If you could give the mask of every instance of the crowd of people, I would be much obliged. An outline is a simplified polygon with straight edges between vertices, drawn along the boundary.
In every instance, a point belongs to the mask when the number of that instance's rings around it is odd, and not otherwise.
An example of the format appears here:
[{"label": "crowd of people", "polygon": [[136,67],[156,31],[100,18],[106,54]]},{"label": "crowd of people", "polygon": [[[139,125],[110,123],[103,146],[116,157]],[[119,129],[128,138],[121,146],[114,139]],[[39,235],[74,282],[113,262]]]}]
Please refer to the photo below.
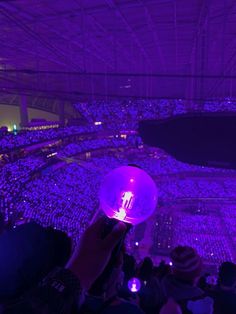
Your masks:
[{"label": "crowd of people", "polygon": [[[98,121],[104,123],[106,127],[115,130],[119,129],[123,130],[128,129],[137,129],[139,120],[158,119],[162,119],[191,112],[236,112],[236,99],[228,98],[220,101],[208,101],[205,103],[200,105],[196,104],[191,104],[191,106],[187,106],[185,102],[181,99],[172,99],[174,100],[162,99],[120,100],[106,101],[93,101],[86,103],[79,103],[75,104],[75,108],[91,123]],[[113,121],[117,121],[114,125]]]},{"label": "crowd of people", "polygon": [[[58,169],[46,171],[30,180],[32,173],[41,167],[44,162],[41,158],[26,158],[2,168],[2,172],[4,197],[7,202],[8,213],[17,213],[16,217],[31,218],[45,226],[51,226],[75,236],[78,229],[83,231],[98,207],[98,194],[101,178],[110,170],[124,164],[136,163],[149,173],[152,173],[148,165],[147,159],[137,159],[137,155],[127,159],[126,152],[120,152],[111,156],[104,155],[86,160],[74,159],[72,163],[69,158],[68,164],[64,163]],[[214,211],[208,206],[200,209],[194,204],[194,211],[190,212],[186,210],[187,205],[181,210],[175,207],[169,214],[166,210],[164,216],[160,211],[155,221],[153,229],[153,243],[151,253],[163,252],[168,253],[176,244],[188,243],[197,248],[206,262],[218,265],[224,260],[234,260],[233,246],[229,244],[235,236],[236,232],[235,224],[236,218],[233,214],[229,217],[231,205],[225,205],[226,208],[218,206]],[[233,196],[234,181],[231,186],[226,179],[217,184],[213,181],[201,178],[198,181],[195,177],[193,180],[188,179],[186,185],[184,180],[172,180],[157,182],[159,192],[159,204],[164,201],[172,205],[177,202],[190,200],[194,197],[211,198],[220,197],[225,198]],[[69,151],[66,146],[66,156],[77,154],[80,150],[76,143],[76,148]],[[157,171],[165,173],[165,169],[159,167]],[[6,202],[1,206],[6,208]],[[121,140],[117,140],[118,147]],[[151,158],[148,163],[152,164]],[[15,199],[17,193],[17,203]]]},{"label": "crowd of people", "polygon": [[[41,181],[48,180],[48,184],[54,185],[53,178],[56,179],[57,175],[52,170],[51,177],[40,179],[41,171],[47,172],[46,168],[50,159],[46,159],[44,155],[35,153],[23,158],[18,159],[17,161],[4,164],[0,169],[1,178],[0,205],[1,211],[5,211],[8,220],[8,216],[17,213],[17,217],[21,217],[22,210],[16,210],[17,204],[25,203],[20,207],[24,209],[27,203],[24,197],[24,191],[30,191],[32,190],[31,186],[38,186],[40,191],[40,188]],[[54,162],[59,162],[61,157],[69,157],[80,153],[98,149],[126,147],[130,145],[134,145],[134,139],[128,140],[114,137],[110,139],[94,139],[82,141],[76,144],[71,143],[61,148],[56,155],[58,159],[55,159]],[[88,186],[88,182],[92,178],[88,178],[85,184],[79,181],[77,175],[82,178],[84,169],[80,167],[81,174],[77,169],[76,174],[73,178],[73,169],[70,173],[70,167],[68,167],[65,172],[63,181],[66,187],[69,180],[69,186],[71,181],[75,182],[75,186],[79,185],[82,190],[84,186]],[[58,192],[58,196],[60,200],[60,194],[63,189],[62,187]],[[44,194],[50,196],[49,190]],[[60,212],[60,208],[64,206],[62,204],[58,209]],[[81,203],[78,199],[76,204]],[[66,197],[63,202],[67,202]],[[59,173],[59,177],[61,178],[61,174]],[[69,176],[65,176],[67,172]],[[54,198],[52,194],[50,198]],[[47,207],[47,203],[43,204]],[[63,177],[63,172],[61,169],[62,175]],[[32,195],[28,198],[31,199]],[[63,225],[67,224],[61,223]]]},{"label": "crowd of people", "polygon": [[88,125],[84,126],[74,126],[62,128],[53,128],[44,130],[26,131],[21,131],[17,133],[9,132],[6,134],[0,134],[0,153],[4,153],[15,149],[24,147],[41,142],[49,141],[55,139],[60,139],[80,134],[96,132],[98,129],[98,127],[91,125],[92,126]]},{"label": "crowd of people", "polygon": [[94,150],[108,148],[114,148],[116,149],[120,147],[127,147],[132,144],[129,140],[117,138],[112,138],[108,139],[104,138],[105,139],[99,139],[85,140],[78,143],[71,143],[62,148],[58,153],[58,157],[64,157],[76,155],[82,152],[92,151]]},{"label": "crowd of people", "polygon": [[[0,201],[1,211],[5,211],[7,215],[25,218],[32,218],[46,226],[50,225],[74,235],[80,224],[83,231],[94,213],[94,208],[99,207],[97,198],[100,179],[108,171],[121,165],[132,163],[137,164],[155,178],[158,187],[159,199],[159,205],[163,202],[171,204],[193,199],[229,199],[234,197],[235,183],[229,176],[235,172],[231,170],[216,170],[220,174],[224,174],[224,180],[211,180],[211,175],[215,173],[216,169],[189,165],[178,161],[157,149],[140,148],[136,147],[138,137],[134,135],[126,138],[115,137],[111,138],[96,138],[66,145],[57,152],[57,158],[75,156],[83,152],[88,152],[110,148],[117,149],[117,154],[114,150],[112,155],[103,154],[98,157],[94,155],[85,162],[76,157],[77,163],[65,164],[57,170],[49,169],[47,175],[40,172],[47,162],[44,158],[35,155],[26,157],[5,165],[1,169],[1,188]],[[207,208],[205,212],[197,213],[177,213],[171,214],[172,222],[168,220],[168,215],[162,219],[161,213],[157,219],[162,220],[154,230],[154,236],[152,252],[156,252],[162,250],[168,252],[176,245],[182,243],[189,243],[198,249],[205,261],[218,265],[223,259],[234,260],[233,247],[229,243],[235,236],[236,232],[235,225],[236,218],[233,214],[229,217],[230,204],[226,210],[219,208],[212,214],[211,210]],[[216,230],[218,235],[223,226],[225,232],[216,237]],[[195,173],[204,174],[205,177],[197,177]],[[169,177],[170,174],[175,175],[170,181]],[[187,178],[183,177],[184,172],[189,176]],[[62,159],[71,163],[70,159]],[[154,239],[157,232],[158,240]],[[123,148],[122,153],[118,148]]]},{"label": "crowd of people", "polygon": [[202,109],[206,112],[235,112],[236,110],[236,100],[233,98],[229,97],[225,99],[224,99],[221,101],[213,102],[215,101],[206,101],[204,104]]},{"label": "crowd of people", "polygon": [[[145,119],[166,118],[177,114],[186,113],[186,107],[182,100],[166,100],[125,100],[103,101],[95,101],[87,103],[79,103],[75,104],[75,108],[91,123],[95,121],[99,121],[105,124],[106,127],[113,130],[118,130],[116,129],[124,130],[128,129],[133,130],[137,129],[138,125],[138,121]],[[114,120],[117,123],[113,123]]]},{"label": "crowd of people", "polygon": [[[79,312],[84,313],[145,313],[173,313],[169,309],[175,309],[176,313],[231,313],[230,308],[235,309],[234,298],[234,289],[236,281],[222,284],[220,274],[217,283],[212,276],[205,276],[198,280],[204,272],[204,268],[200,266],[196,275],[189,280],[176,274],[181,259],[190,253],[203,264],[218,266],[226,260],[226,276],[234,278],[235,247],[233,241],[236,237],[236,209],[229,203],[207,206],[218,199],[234,199],[235,191],[234,170],[216,170],[211,168],[188,165],[178,161],[160,150],[145,147],[136,135],[123,138],[118,135],[111,138],[102,138],[96,137],[68,144],[58,150],[53,164],[49,165],[45,156],[35,153],[16,161],[7,163],[0,167],[0,210],[7,219],[32,220],[45,227],[52,227],[55,232],[61,230],[73,239],[74,249],[83,239],[83,235],[99,207],[98,193],[102,177],[111,170],[122,165],[135,164],[151,174],[158,186],[159,210],[150,225],[149,221],[143,229],[136,232],[134,227],[132,239],[136,243],[127,243],[126,251],[117,261],[117,266],[106,285],[114,295],[107,292],[98,298],[88,294],[85,300],[81,299]],[[143,256],[135,260],[135,246],[145,235],[146,229],[150,229],[152,236],[149,253],[150,256],[170,254],[172,266],[163,262],[156,268],[148,257],[142,262]],[[140,292],[134,293],[127,288],[128,281],[134,277],[140,278],[141,286]],[[81,277],[80,271],[78,277],[87,290],[97,291],[97,285],[87,284],[87,280]],[[44,141],[47,137],[53,139],[59,130],[45,131]],[[206,204],[202,207],[193,202],[194,198]],[[65,298],[60,304],[71,309]],[[73,134],[71,127],[62,134]],[[33,144],[28,137],[24,145]],[[86,157],[79,154],[94,151]],[[180,247],[187,249],[186,253],[181,251]],[[72,263],[71,270],[77,274]],[[15,136],[23,137],[27,132]],[[108,148],[112,148],[112,153],[108,153]],[[75,284],[78,279],[73,277]],[[7,149],[12,146],[4,145]],[[225,300],[229,300],[230,307]],[[199,312],[202,307],[205,311]],[[164,209],[169,205],[169,210]],[[39,292],[38,297],[43,297]],[[41,140],[40,135],[37,140]]]},{"label": "crowd of people", "polygon": [[[226,261],[219,266],[218,273],[213,275],[204,268],[203,259],[195,249],[188,245],[179,245],[170,251],[170,264],[162,261],[156,266],[150,257],[145,257],[141,261],[137,261],[134,256],[127,253],[123,241],[127,231],[127,226],[121,222],[117,222],[106,236],[102,236],[106,224],[110,223],[107,218],[103,217],[93,222],[85,231],[79,241],[78,245],[71,251],[70,244],[62,234],[55,234],[47,229],[43,230],[35,224],[27,224],[6,232],[0,238],[0,248],[9,243],[11,249],[2,255],[0,266],[1,270],[6,270],[9,276],[4,290],[5,274],[0,271],[0,313],[42,313],[47,314],[60,313],[64,314],[75,313],[91,314],[95,313],[108,314],[112,313],[135,314],[234,314],[236,310],[236,264]],[[14,259],[16,252],[15,243],[21,239],[21,254],[18,253],[18,259]],[[31,262],[30,267],[25,267],[24,261],[29,257]],[[63,240],[63,247],[57,244]]]},{"label": "crowd of people", "polygon": [[[181,114],[188,113],[188,106],[185,105],[184,101],[180,99],[172,100],[162,99],[164,100],[150,100],[96,101],[85,103],[81,103],[75,104],[75,108],[86,118],[88,124],[83,126],[74,126],[62,128],[55,128],[31,131],[9,132],[6,134],[0,134],[0,153],[3,153],[12,150],[41,142],[59,138],[64,138],[72,135],[76,135],[86,133],[92,133],[102,129],[123,130],[137,130],[139,120],[154,119],[161,119]],[[210,112],[232,112],[236,111],[236,104],[235,99],[228,98],[219,102],[209,101],[200,106],[195,105],[191,107],[191,111]],[[96,121],[98,124],[94,124]]]},{"label": "crowd of people", "polygon": [[235,247],[233,239],[236,231],[235,228],[235,219],[231,220],[231,224],[228,223],[227,216],[223,214],[231,207],[219,205],[214,212],[211,209],[212,205],[208,205],[208,210],[203,213],[195,209],[195,213],[190,213],[186,204],[175,210],[171,210],[165,207],[157,215],[155,219],[153,218],[152,226],[153,242],[149,253],[154,255],[158,254],[167,255],[174,247],[180,244],[190,245],[196,248],[204,260],[204,262],[210,265],[218,265],[226,260],[231,261],[235,261]]},{"label": "crowd of people", "polygon": [[8,220],[10,215],[12,215],[20,193],[22,193],[24,189],[24,185],[32,179],[32,175],[45,165],[45,161],[41,157],[35,156],[30,156],[18,160],[12,163],[7,164],[0,168],[0,178],[1,176],[0,185],[0,211],[6,215],[6,219]]},{"label": "crowd of people", "polygon": [[[15,206],[15,210],[21,213],[26,218],[32,219],[46,226],[52,226],[57,229],[65,231],[70,235],[74,237],[79,237],[92,218],[98,205],[98,200],[97,195],[99,187],[99,181],[100,175],[95,176],[94,172],[88,169],[83,168],[80,164],[71,163],[58,169],[55,172],[46,174],[39,177],[26,185],[21,197],[21,198]],[[89,183],[93,181],[93,185]]]},{"label": "crowd of people", "polygon": [[235,194],[236,183],[234,179],[228,178],[220,179],[218,180],[210,177],[209,179],[198,177],[199,178],[193,177],[191,179],[191,175],[187,178],[172,178],[171,180],[161,183],[162,187],[162,191],[160,191],[160,195],[167,200],[169,197],[170,199],[177,198],[190,198],[194,199],[201,198],[233,198]]}]

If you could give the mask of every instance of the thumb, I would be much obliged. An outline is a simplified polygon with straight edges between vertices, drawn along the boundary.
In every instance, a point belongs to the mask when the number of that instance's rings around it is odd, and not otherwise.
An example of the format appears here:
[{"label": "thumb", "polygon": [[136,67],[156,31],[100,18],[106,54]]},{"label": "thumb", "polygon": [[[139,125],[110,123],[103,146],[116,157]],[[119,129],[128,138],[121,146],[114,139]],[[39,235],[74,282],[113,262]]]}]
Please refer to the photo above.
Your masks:
[{"label": "thumb", "polygon": [[105,249],[109,250],[113,250],[115,247],[119,242],[125,234],[126,230],[127,230],[126,225],[122,222],[118,222],[112,230],[110,234],[104,239],[103,244]]}]

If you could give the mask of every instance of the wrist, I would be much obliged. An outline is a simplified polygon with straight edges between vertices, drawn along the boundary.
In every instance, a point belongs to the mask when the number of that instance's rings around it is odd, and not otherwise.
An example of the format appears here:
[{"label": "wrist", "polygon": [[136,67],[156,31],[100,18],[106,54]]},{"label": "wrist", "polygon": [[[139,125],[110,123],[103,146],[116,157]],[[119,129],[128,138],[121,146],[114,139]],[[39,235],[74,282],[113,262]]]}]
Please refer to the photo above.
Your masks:
[{"label": "wrist", "polygon": [[91,277],[89,273],[78,263],[73,263],[73,262],[68,265],[67,264],[67,269],[71,271],[78,279],[80,283],[81,287],[87,291],[89,290],[92,285],[94,281]]}]

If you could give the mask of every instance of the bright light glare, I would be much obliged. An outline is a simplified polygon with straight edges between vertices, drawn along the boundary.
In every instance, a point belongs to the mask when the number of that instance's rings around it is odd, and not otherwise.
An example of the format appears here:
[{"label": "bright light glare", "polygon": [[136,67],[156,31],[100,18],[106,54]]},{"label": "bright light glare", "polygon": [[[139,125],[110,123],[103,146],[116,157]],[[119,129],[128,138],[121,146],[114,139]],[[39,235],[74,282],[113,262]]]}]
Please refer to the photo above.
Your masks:
[{"label": "bright light glare", "polygon": [[114,216],[113,218],[123,221],[125,219],[126,215],[126,211],[125,209],[121,207],[119,210],[120,211],[115,212]]},{"label": "bright light glare", "polygon": [[119,220],[123,220],[125,219],[127,214],[127,210],[132,209],[132,207],[134,199],[134,194],[132,192],[128,191],[129,192],[123,192],[121,198],[122,202],[121,206],[118,211],[114,214],[114,218],[118,219]]},{"label": "bright light glare", "polygon": [[140,223],[150,217],[156,207],[157,201],[157,191],[155,183],[149,175],[144,171],[136,167],[128,166],[123,166],[113,170],[106,175],[101,185],[99,196],[101,208],[108,217],[117,219],[134,225]]},{"label": "bright light glare", "polygon": [[128,287],[131,292],[135,293],[139,291],[141,287],[141,283],[139,279],[137,278],[131,278],[128,282]]}]

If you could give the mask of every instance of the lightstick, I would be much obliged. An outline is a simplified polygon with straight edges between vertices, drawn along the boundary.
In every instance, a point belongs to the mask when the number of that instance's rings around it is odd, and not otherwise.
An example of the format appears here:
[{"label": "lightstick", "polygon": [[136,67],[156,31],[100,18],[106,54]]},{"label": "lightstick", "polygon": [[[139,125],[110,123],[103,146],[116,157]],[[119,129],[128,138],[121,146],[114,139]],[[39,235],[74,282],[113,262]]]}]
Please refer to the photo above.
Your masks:
[{"label": "lightstick", "polygon": [[131,278],[128,282],[128,288],[131,292],[135,293],[139,291],[141,287],[141,283],[139,279],[134,277],[135,278]]},{"label": "lightstick", "polygon": [[[119,220],[127,224],[127,233],[133,225],[139,224],[149,218],[155,210],[157,202],[157,189],[155,184],[151,177],[143,170],[135,166],[123,166],[113,170],[105,176],[101,186],[99,195],[100,203],[100,207],[108,218],[101,236],[103,239],[109,234],[117,223]],[[111,257],[106,267],[103,272],[95,282],[89,291],[94,295],[102,295],[106,289],[106,283],[111,274],[118,257],[120,253],[125,239],[125,234],[124,236],[113,250]]]},{"label": "lightstick", "polygon": [[122,221],[134,225],[141,223],[150,217],[153,213],[157,204],[157,188],[152,178],[143,170],[137,167],[131,166],[123,166],[113,170],[106,175],[101,186],[99,195],[100,201],[100,205],[107,217]]}]

